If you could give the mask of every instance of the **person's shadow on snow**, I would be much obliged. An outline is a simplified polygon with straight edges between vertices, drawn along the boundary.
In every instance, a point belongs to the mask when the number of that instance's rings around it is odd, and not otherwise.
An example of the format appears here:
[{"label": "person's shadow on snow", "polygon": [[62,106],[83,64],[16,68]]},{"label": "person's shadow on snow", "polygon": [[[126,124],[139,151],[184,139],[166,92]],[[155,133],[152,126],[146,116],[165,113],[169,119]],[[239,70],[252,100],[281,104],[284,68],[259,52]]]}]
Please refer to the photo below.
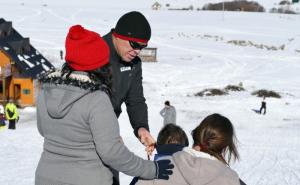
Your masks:
[{"label": "person's shadow on snow", "polygon": [[258,114],[260,114],[260,110],[254,109],[251,110]]}]

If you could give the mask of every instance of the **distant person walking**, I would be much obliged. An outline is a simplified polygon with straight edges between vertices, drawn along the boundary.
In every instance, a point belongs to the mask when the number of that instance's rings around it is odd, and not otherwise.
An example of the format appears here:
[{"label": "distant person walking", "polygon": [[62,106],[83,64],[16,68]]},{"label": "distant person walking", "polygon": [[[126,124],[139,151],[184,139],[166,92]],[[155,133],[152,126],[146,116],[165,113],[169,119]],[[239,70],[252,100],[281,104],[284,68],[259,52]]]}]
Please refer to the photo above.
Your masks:
[{"label": "distant person walking", "polygon": [[266,103],[265,96],[264,96],[262,101],[261,104],[260,111],[259,111],[261,115],[263,110],[264,112],[263,113],[265,116],[266,112]]},{"label": "distant person walking", "polygon": [[165,107],[160,111],[160,115],[164,118],[164,122],[163,120],[164,125],[171,123],[176,124],[176,111],[175,107],[171,105],[169,101],[165,101]]},{"label": "distant person walking", "polygon": [[5,107],[5,112],[6,118],[9,122],[9,126],[8,129],[16,129],[16,119],[17,121],[19,116],[16,105],[14,104],[12,100],[9,100],[9,104],[8,102]]},{"label": "distant person walking", "polygon": [[62,61],[63,59],[63,50],[60,50],[60,57]]}]

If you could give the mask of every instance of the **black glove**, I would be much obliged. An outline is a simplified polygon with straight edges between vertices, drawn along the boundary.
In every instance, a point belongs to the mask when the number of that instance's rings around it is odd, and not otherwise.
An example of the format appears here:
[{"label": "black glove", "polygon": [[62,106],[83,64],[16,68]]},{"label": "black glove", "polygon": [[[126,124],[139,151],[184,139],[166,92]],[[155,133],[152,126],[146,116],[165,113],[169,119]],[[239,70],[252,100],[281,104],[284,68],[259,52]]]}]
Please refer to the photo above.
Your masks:
[{"label": "black glove", "polygon": [[239,179],[240,183],[240,185],[246,185],[246,183],[241,180],[242,179]]},{"label": "black glove", "polygon": [[169,179],[169,175],[173,174],[172,168],[173,170],[174,166],[171,162],[170,160],[158,160],[160,161],[155,161],[156,167],[156,179],[162,179],[167,180]]}]

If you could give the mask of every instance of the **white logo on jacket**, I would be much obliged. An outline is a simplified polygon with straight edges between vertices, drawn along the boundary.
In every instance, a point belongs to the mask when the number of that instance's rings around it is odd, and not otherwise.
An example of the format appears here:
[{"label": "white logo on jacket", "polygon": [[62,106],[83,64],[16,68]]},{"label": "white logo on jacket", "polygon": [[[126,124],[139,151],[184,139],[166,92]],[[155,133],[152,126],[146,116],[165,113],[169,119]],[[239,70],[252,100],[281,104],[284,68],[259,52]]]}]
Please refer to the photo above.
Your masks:
[{"label": "white logo on jacket", "polygon": [[124,67],[120,67],[120,71],[122,72],[131,70],[131,67],[129,66],[125,67],[124,65]]}]

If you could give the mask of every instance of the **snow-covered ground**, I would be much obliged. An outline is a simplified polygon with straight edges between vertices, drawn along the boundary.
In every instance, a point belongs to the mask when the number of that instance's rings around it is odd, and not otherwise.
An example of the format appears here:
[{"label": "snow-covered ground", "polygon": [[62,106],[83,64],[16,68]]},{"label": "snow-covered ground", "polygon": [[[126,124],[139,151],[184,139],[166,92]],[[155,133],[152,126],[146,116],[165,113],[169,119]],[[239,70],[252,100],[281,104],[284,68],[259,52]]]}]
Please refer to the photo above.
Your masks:
[{"label": "snow-covered ground", "polygon": [[[235,0],[171,0],[173,1],[167,0],[158,0],[155,2],[157,2],[161,5],[161,9],[166,9],[183,8],[187,8],[192,7],[194,11],[195,10],[202,9],[204,5],[215,3],[226,2],[230,2]],[[295,12],[299,13],[300,11],[300,3],[291,3],[288,5],[280,5],[280,2],[285,0],[251,0],[252,2],[256,2],[263,6],[266,12],[271,12],[269,11],[273,8],[282,8],[295,11]],[[236,0],[234,1],[238,1],[240,0]],[[291,2],[292,0],[288,1]],[[226,10],[226,5],[225,8]]]},{"label": "snow-covered ground", "polygon": [[[190,131],[207,115],[217,112],[227,116],[234,124],[239,142],[239,149],[241,156],[241,160],[231,165],[248,185],[300,185],[300,179],[300,80],[299,76],[300,66],[300,15],[291,15],[260,13],[232,12],[174,11],[163,10],[154,12],[150,7],[156,1],[140,0],[132,0],[127,2],[114,0],[103,2],[96,0],[79,1],[43,0],[32,0],[28,1],[12,0],[5,2],[1,0],[0,5],[1,16],[8,21],[12,21],[14,27],[25,37],[30,37],[30,41],[35,47],[58,67],[64,62],[59,60],[59,50],[64,48],[64,40],[69,27],[74,24],[80,24],[103,35],[113,27],[120,16],[129,10],[139,10],[145,14],[152,26],[152,36],[149,46],[158,48],[158,63],[143,63],[144,91],[147,100],[149,111],[149,122],[152,134],[156,137],[162,125],[162,119],[159,114],[165,100],[169,100],[177,108],[178,122],[190,136]],[[34,174],[42,149],[43,141],[36,128],[35,108],[20,109],[21,119],[15,131],[7,130],[0,130],[0,166],[1,172],[0,185],[31,185],[34,181]],[[121,133],[127,146],[141,156],[146,158],[144,149],[132,133],[125,111],[120,118]],[[227,96],[211,97],[196,97],[192,95],[206,88],[222,88],[230,84],[237,84],[242,82],[247,91],[231,93]],[[261,99],[251,95],[251,92],[261,89],[274,90],[282,95],[281,99],[267,98],[267,112],[265,116],[254,113],[251,109],[259,109]],[[251,46],[237,46],[226,42],[233,40],[252,41],[252,43],[278,47],[284,45],[284,50],[274,50],[261,49]],[[132,178],[121,174],[121,184],[128,184]],[[261,3],[275,2],[265,0]]]}]

